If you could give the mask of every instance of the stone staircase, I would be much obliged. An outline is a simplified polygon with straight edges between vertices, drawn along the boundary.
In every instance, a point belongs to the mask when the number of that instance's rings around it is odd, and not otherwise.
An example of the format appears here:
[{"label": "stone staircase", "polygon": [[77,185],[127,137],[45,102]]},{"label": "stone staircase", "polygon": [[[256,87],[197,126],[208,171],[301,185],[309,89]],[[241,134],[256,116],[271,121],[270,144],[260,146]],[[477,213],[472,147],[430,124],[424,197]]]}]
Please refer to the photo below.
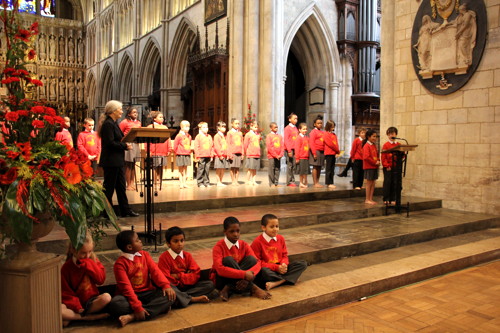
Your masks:
[{"label": "stone staircase", "polygon": [[[166,227],[178,225],[185,229],[187,242],[185,250],[191,252],[206,275],[212,263],[211,250],[216,241],[222,237],[222,221],[226,216],[234,215],[242,222],[242,239],[250,243],[260,233],[260,216],[271,212],[280,218],[280,232],[286,239],[291,261],[302,259],[307,260],[310,265],[296,286],[283,286],[272,290],[272,300],[266,301],[250,297],[233,296],[228,303],[217,300],[207,304],[196,304],[184,309],[176,309],[149,322],[132,323],[119,332],[240,332],[278,321],[296,317],[329,307],[356,301],[389,290],[485,262],[500,259],[500,217],[496,216],[442,209],[440,200],[407,197],[402,202],[410,202],[411,211],[409,219],[405,214],[384,216],[385,208],[364,205],[363,192],[345,190],[272,197],[264,195],[245,200],[241,198],[228,198],[212,202],[191,202],[192,211],[185,208],[187,204],[172,205],[183,209],[164,209],[154,217]],[[114,282],[112,265],[120,253],[113,246],[114,238],[112,234],[103,243],[98,254],[107,269],[106,289],[112,291]],[[111,319],[89,324],[73,323],[64,332],[97,332],[118,329],[117,323]],[[61,251],[63,240],[52,240],[39,244],[45,251]],[[142,219],[125,219],[123,228],[135,225],[136,230],[141,230]],[[158,245],[156,253],[151,253],[156,260],[166,248]]]}]

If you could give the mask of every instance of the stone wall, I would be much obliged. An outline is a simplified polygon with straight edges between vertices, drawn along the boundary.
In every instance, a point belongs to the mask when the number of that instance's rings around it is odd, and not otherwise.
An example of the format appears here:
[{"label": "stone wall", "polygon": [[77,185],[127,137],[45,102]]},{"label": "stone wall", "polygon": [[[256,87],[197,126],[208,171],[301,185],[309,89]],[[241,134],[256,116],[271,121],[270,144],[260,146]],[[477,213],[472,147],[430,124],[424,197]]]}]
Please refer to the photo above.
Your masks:
[{"label": "stone wall", "polygon": [[389,126],[396,126],[399,130],[399,136],[407,139],[410,143],[419,145],[416,152],[410,152],[407,173],[404,182],[404,194],[427,197],[441,198],[445,208],[488,213],[500,214],[500,28],[499,24],[500,8],[500,0],[485,0],[488,18],[488,38],[482,59],[476,72],[465,86],[452,94],[441,96],[431,94],[420,83],[413,68],[411,57],[411,33],[414,20],[418,9],[423,0],[382,1],[382,41],[383,49],[381,61],[382,65],[381,116],[381,143],[386,142],[385,129]]}]

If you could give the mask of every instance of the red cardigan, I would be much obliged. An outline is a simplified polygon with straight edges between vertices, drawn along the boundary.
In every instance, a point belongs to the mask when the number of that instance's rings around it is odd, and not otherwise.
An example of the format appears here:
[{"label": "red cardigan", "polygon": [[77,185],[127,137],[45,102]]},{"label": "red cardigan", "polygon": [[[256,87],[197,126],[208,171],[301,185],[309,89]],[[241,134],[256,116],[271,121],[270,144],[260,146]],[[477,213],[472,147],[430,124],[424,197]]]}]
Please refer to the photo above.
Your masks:
[{"label": "red cardigan", "polygon": [[73,261],[73,259],[68,259],[63,265],[61,271],[62,303],[64,304],[70,309],[78,313],[82,309],[83,309],[86,302],[91,298],[99,295],[97,285],[103,284],[105,280],[105,269],[101,262],[97,258],[95,262],[93,259],[84,259],[78,260],[79,268]]},{"label": "red cardigan", "polygon": [[68,147],[73,147],[73,142],[71,133],[68,131],[69,130],[65,128],[61,130],[57,132],[56,131],[55,139],[56,141],[60,141],[60,142]]},{"label": "red cardigan", "polygon": [[295,142],[299,135],[299,132],[296,126],[290,124],[285,127],[284,132],[284,141],[285,149],[287,152],[291,152],[295,147]]},{"label": "red cardigan", "polygon": [[101,144],[100,139],[94,131],[90,132],[86,131],[82,131],[78,136],[77,140],[77,144],[78,150],[82,151],[87,155],[93,155],[99,157],[101,150]]},{"label": "red cardigan", "polygon": [[336,155],[340,153],[339,147],[338,146],[338,142],[336,134],[332,132],[324,132],[324,139],[325,147],[324,154],[327,155]]},{"label": "red cardigan", "polygon": [[[165,276],[169,281],[171,285],[182,287],[195,285],[198,281],[200,277],[200,268],[195,261],[190,253],[183,251],[184,259],[179,256],[174,260],[168,251],[165,251],[159,258],[158,266],[161,271],[165,274]],[[171,276],[171,274],[179,274],[179,279],[176,279]]]},{"label": "red cardigan", "polygon": [[[241,240],[238,240],[240,246],[239,250],[236,246],[231,247],[230,251],[225,243],[224,238],[216,243],[212,251],[213,257],[213,262],[212,271],[223,277],[235,279],[245,279],[245,271],[232,268],[224,266],[222,263],[223,258],[230,256],[232,256],[238,263],[246,257],[250,255],[256,257],[256,256],[249,244]],[[261,266],[260,261],[249,270],[253,271],[255,276],[260,272]]]},{"label": "red cardigan", "polygon": [[232,159],[233,155],[236,154],[243,154],[243,136],[241,131],[235,131],[232,129],[228,131],[226,139],[227,141],[228,149],[227,154],[229,159]]},{"label": "red cardigan", "polygon": [[[390,168],[395,167],[395,164],[392,158],[392,153],[381,153],[381,161],[384,168]],[[397,142],[392,143],[389,141],[383,145],[382,151],[387,150],[395,147],[401,144]]]},{"label": "red cardigan", "polygon": [[379,159],[377,148],[374,144],[370,144],[370,142],[367,142],[363,147],[363,168],[364,170],[371,169],[378,169],[378,166],[376,162],[380,160]]},{"label": "red cardigan", "polygon": [[200,158],[213,157],[213,143],[212,138],[210,135],[206,134],[200,132],[196,137],[194,141],[194,148],[195,156],[196,158]]},{"label": "red cardigan", "polygon": [[314,157],[316,157],[316,151],[324,151],[325,147],[324,140],[324,131],[315,128],[310,132],[309,137],[309,142],[310,150]]},{"label": "red cardigan", "polygon": [[283,156],[284,150],[283,140],[282,136],[276,133],[272,132],[271,132],[267,135],[266,139],[267,157],[270,159],[276,158],[279,159]]},{"label": "red cardigan", "polygon": [[303,136],[299,135],[296,140],[295,143],[295,156],[296,160],[305,160],[309,159],[309,139],[307,136]]},{"label": "red cardigan", "polygon": [[185,132],[179,132],[176,136],[174,142],[174,151],[176,155],[190,155],[191,153],[191,137],[189,133],[185,134],[182,134]]},{"label": "red cardigan", "polygon": [[362,139],[358,137],[359,138],[354,139],[354,140],[351,147],[350,157],[352,161],[357,160],[363,160],[363,152]]},{"label": "red cardigan", "polygon": [[[168,139],[162,143],[158,143],[152,144],[150,146],[150,151],[152,156],[166,156],[170,154],[171,148],[171,141],[172,140]],[[159,129],[168,129],[168,127],[162,124],[154,123],[154,128]],[[153,124],[147,126],[147,128],[153,128],[153,126]]]},{"label": "red cardigan", "polygon": [[120,122],[119,127],[122,131],[125,137],[128,133],[132,128],[137,128],[141,127],[141,122],[138,120],[130,120],[126,118]]},{"label": "red cardigan", "polygon": [[252,131],[250,131],[245,134],[244,141],[244,149],[246,157],[253,158],[260,158],[260,138],[261,138],[260,134],[256,134]]},{"label": "red cardigan", "polygon": [[218,132],[219,133],[215,134],[213,139],[214,145],[214,156],[218,158],[226,158],[227,156],[227,146],[226,137],[222,134]]},{"label": "red cardigan", "polygon": [[261,262],[261,267],[266,267],[274,271],[278,271],[280,264],[284,263],[287,265],[289,264],[288,253],[284,237],[278,234],[276,237],[277,241],[271,239],[269,243],[266,240],[262,234],[254,239],[251,246],[256,256]]},{"label": "red cardigan", "polygon": [[144,251],[140,251],[141,256],[134,256],[134,262],[121,255],[116,261],[113,268],[116,280],[116,292],[126,297],[130,304],[133,311],[138,312],[144,311],[142,303],[137,297],[136,292],[141,292],[155,289],[156,288],[153,283],[161,289],[166,289],[170,287],[170,284],[151,257],[149,253]]}]

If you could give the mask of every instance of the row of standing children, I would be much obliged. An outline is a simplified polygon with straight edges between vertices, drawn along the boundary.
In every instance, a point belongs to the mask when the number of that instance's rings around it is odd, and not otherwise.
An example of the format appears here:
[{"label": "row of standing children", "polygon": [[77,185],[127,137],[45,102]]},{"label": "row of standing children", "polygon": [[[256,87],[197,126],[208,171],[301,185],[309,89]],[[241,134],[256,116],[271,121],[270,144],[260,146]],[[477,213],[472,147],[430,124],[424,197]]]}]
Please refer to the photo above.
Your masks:
[{"label": "row of standing children", "polygon": [[306,261],[289,262],[287,249],[284,237],[279,234],[279,220],[275,215],[267,214],[261,218],[262,233],[255,238],[251,245],[240,239],[240,223],[236,217],[228,217],[223,221],[224,238],[217,242],[212,251],[213,263],[209,280],[200,280],[200,268],[189,252],[184,251],[185,235],[182,229],[178,227],[168,228],[165,236],[169,249],[161,255],[157,265],[148,252],[143,250],[142,242],[133,230],[121,231],[116,238],[116,245],[123,252],[115,263],[113,269],[116,281],[116,294],[113,298],[109,293],[99,294],[97,287],[105,282],[105,269],[94,253],[92,237],[88,235],[82,247],[78,250],[70,246],[67,259],[61,270],[62,302],[62,313],[64,326],[73,320],[96,320],[111,316],[118,319],[120,325],[124,326],[133,321],[148,320],[162,313],[168,312],[172,306],[183,308],[192,303],[207,303],[218,297],[227,302],[232,294],[249,294],[261,299],[271,298],[270,290],[283,284],[295,284],[307,266]]}]

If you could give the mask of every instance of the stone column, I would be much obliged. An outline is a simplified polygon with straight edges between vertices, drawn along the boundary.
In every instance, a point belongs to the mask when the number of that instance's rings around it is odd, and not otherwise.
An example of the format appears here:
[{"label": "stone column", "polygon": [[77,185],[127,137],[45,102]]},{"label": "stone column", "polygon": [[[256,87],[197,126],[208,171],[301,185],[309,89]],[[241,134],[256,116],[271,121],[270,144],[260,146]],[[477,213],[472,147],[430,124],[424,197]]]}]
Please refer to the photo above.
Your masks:
[{"label": "stone column", "polygon": [[260,128],[267,134],[270,122],[274,121],[279,123],[276,118],[275,96],[275,90],[273,85],[275,76],[276,59],[274,51],[275,42],[274,35],[275,28],[274,15],[274,1],[270,1],[260,0],[260,20],[259,24],[262,34],[260,39],[259,66],[259,100],[258,119]]},{"label": "stone column", "polygon": [[181,89],[177,88],[170,88],[166,91],[167,95],[168,103],[166,110],[166,122],[170,121],[170,117],[173,116],[175,122],[174,126],[178,126],[183,119],[184,115],[184,105],[181,99]]},{"label": "stone column", "polygon": [[260,33],[259,16],[260,10],[259,1],[255,1],[245,0],[244,41],[244,47],[245,51],[244,56],[244,81],[243,106],[246,106],[249,102],[253,104],[252,109],[255,114],[260,113],[259,94],[259,60],[260,40],[261,36]]},{"label": "stone column", "polygon": [[390,1],[382,1],[382,12],[383,10],[381,29],[381,44],[383,44],[381,58],[384,64],[383,70],[381,72],[381,91],[383,91],[383,98],[380,99],[380,128],[382,129],[387,128],[395,123],[394,114],[395,107],[394,100],[394,92],[396,88],[394,79],[395,57],[395,53],[394,32],[396,31],[395,6],[394,2]]},{"label": "stone column", "polygon": [[[243,99],[243,58],[244,50],[242,46],[244,41],[243,37],[244,7],[244,2],[240,0],[238,1],[231,1],[227,3],[230,5],[230,40],[229,75],[228,101],[229,107],[228,113],[229,123],[234,116],[241,121],[243,117],[243,112],[244,108],[242,103]],[[228,124],[228,128],[230,128],[230,124]]]}]

